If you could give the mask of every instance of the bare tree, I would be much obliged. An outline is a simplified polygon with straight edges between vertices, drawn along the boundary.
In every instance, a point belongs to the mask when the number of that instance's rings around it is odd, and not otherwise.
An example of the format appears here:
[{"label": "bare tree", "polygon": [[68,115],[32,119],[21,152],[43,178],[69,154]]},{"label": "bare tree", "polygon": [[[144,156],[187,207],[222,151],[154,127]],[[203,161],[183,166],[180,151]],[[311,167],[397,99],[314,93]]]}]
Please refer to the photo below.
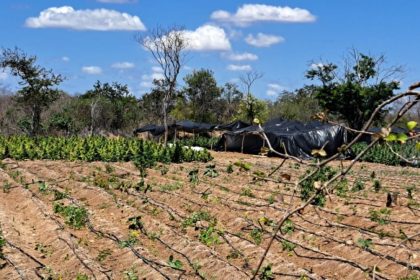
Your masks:
[{"label": "bare tree", "polygon": [[250,71],[239,77],[240,81],[244,86],[248,97],[251,93],[251,89],[254,82],[263,77],[263,73],[259,72],[254,70],[255,71]]},{"label": "bare tree", "polygon": [[187,47],[187,43],[184,36],[184,32],[181,28],[177,27],[168,28],[166,29],[158,27],[150,31],[148,35],[144,37],[138,37],[137,40],[142,46],[150,52],[155,60],[161,68],[163,76],[162,83],[166,90],[162,102],[162,111],[164,128],[165,128],[164,142],[166,145],[168,134],[168,108],[171,101],[175,95],[177,80],[179,73],[185,57],[185,51]]}]

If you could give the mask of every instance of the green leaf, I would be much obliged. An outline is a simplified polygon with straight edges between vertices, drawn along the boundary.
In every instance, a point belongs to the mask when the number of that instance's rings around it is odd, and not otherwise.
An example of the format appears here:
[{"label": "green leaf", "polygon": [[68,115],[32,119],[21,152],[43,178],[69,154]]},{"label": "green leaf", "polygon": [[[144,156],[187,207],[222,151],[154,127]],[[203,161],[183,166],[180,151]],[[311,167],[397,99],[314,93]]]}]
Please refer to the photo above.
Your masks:
[{"label": "green leaf", "polygon": [[416,148],[419,152],[420,150],[420,142],[417,142],[416,144]]},{"label": "green leaf", "polygon": [[390,134],[385,137],[384,138],[385,141],[389,142],[393,142],[398,140],[398,138],[396,134]]},{"label": "green leaf", "polygon": [[406,134],[402,133],[400,134],[398,134],[397,139],[397,141],[403,144],[406,143],[407,139],[408,141],[408,136]]},{"label": "green leaf", "polygon": [[417,122],[413,121],[410,121],[406,123],[406,125],[409,131],[411,131],[417,126]]}]

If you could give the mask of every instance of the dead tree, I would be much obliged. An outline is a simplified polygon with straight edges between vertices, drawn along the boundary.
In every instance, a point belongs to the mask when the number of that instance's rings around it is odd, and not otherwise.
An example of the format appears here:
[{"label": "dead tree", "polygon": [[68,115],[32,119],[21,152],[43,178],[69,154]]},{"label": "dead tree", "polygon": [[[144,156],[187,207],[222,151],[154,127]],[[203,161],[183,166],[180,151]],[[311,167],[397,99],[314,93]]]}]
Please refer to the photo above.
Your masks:
[{"label": "dead tree", "polygon": [[167,144],[168,132],[168,108],[171,101],[175,95],[177,80],[179,73],[185,57],[184,52],[188,46],[182,29],[177,27],[168,28],[166,29],[158,27],[150,31],[148,35],[144,37],[138,37],[137,40],[143,47],[149,51],[162,70],[163,79],[161,81],[165,91],[162,102],[162,108],[163,122],[165,130],[164,139],[164,143]]}]

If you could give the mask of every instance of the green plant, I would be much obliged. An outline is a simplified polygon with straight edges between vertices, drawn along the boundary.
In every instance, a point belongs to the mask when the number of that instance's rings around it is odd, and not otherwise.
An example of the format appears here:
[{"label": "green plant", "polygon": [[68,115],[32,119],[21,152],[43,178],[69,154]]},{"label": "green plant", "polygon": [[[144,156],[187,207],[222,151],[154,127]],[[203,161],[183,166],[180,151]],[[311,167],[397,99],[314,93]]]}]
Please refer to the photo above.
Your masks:
[{"label": "green plant", "polygon": [[89,278],[86,274],[82,274],[78,273],[76,277],[76,280],[89,280]]},{"label": "green plant", "polygon": [[210,223],[211,225],[215,225],[216,223],[216,219],[209,214],[208,212],[204,211],[200,211],[196,212],[193,212],[191,216],[183,221],[182,226],[184,228],[191,226],[195,226],[198,221],[206,221]]},{"label": "green plant", "polygon": [[268,198],[267,200],[270,205],[276,202],[275,197],[272,193]]},{"label": "green plant", "polygon": [[174,191],[182,188],[182,183],[178,182],[175,182],[173,183],[161,185],[159,187],[160,190],[163,191]]},{"label": "green plant", "polygon": [[346,197],[347,195],[348,190],[349,192],[348,185],[348,180],[345,178],[343,178],[336,184],[335,189],[337,191],[337,195],[341,197]]},{"label": "green plant", "polygon": [[240,161],[234,163],[235,166],[239,167],[240,171],[249,171],[252,167],[253,166],[249,163],[244,162]]},{"label": "green plant", "polygon": [[282,250],[285,251],[289,251],[289,252],[293,251],[296,247],[296,245],[286,240],[283,240],[281,244],[282,244]]},{"label": "green plant", "polygon": [[[301,199],[306,202],[313,194],[317,193],[311,202],[311,204],[320,206],[324,206],[325,202],[325,195],[323,191],[318,191],[316,187],[317,184],[320,185],[324,182],[328,181],[330,179],[336,174],[336,170],[329,166],[324,166],[318,170],[311,176],[306,179],[300,183],[300,187]],[[307,169],[306,173],[301,178],[306,176],[313,171]]]},{"label": "green plant", "polygon": [[234,165],[230,163],[227,167],[226,172],[230,174],[234,172],[233,166]]},{"label": "green plant", "polygon": [[370,210],[370,219],[375,222],[379,223],[381,225],[389,224],[390,222],[390,218],[391,210],[387,208],[383,208],[378,211],[374,210]]},{"label": "green plant", "polygon": [[119,245],[121,248],[125,248],[135,246],[133,245],[137,244],[138,240],[136,236],[132,234],[130,234],[128,238],[129,239],[123,240],[122,239],[119,243]]},{"label": "green plant", "polygon": [[101,262],[105,261],[108,256],[112,255],[112,251],[109,249],[103,249],[105,250],[101,250],[98,254],[98,255],[95,259],[96,261]]},{"label": "green plant", "polygon": [[381,183],[380,181],[375,179],[373,183],[373,188],[375,192],[379,192],[382,187]]},{"label": "green plant", "polygon": [[68,194],[64,192],[61,192],[55,189],[53,189],[54,198],[53,199],[54,201],[61,200],[68,197]]},{"label": "green plant", "polygon": [[178,270],[182,269],[182,265],[183,266],[181,261],[179,260],[174,258],[173,255],[171,255],[169,256],[168,265],[171,267],[175,269],[179,269]]},{"label": "green plant", "polygon": [[194,169],[190,171],[189,171],[188,175],[189,181],[190,182],[194,185],[198,184],[199,180],[198,174],[199,170],[198,169]]},{"label": "green plant", "polygon": [[218,237],[218,233],[213,226],[210,226],[205,229],[200,230],[199,239],[199,241],[208,246],[210,246],[215,245],[220,243],[220,241]]},{"label": "green plant", "polygon": [[272,264],[269,264],[268,266],[262,267],[261,272],[259,276],[259,279],[264,280],[273,280],[275,279],[274,275],[272,271]]},{"label": "green plant", "polygon": [[66,225],[67,224],[74,228],[79,229],[85,226],[85,225],[88,221],[88,214],[86,208],[71,205],[65,206],[61,203],[55,203],[53,209],[55,214],[56,213],[57,213],[61,215],[65,218]]},{"label": "green plant", "polygon": [[261,244],[262,240],[263,234],[262,230],[258,228],[254,228],[251,232],[250,235],[254,242],[254,243],[258,245]]},{"label": "green plant", "polygon": [[39,192],[43,194],[46,194],[49,190],[48,185],[44,182],[40,182],[38,186],[39,188]]},{"label": "green plant", "polygon": [[411,199],[413,199],[413,194],[416,189],[415,185],[410,185],[412,186],[408,186],[406,189],[408,198]]},{"label": "green plant", "polygon": [[357,178],[355,181],[351,190],[353,192],[357,192],[363,190],[365,187],[364,183],[361,179]]},{"label": "green plant", "polygon": [[292,221],[288,219],[283,223],[283,224],[281,228],[281,232],[285,233],[290,234],[294,232],[295,227]]},{"label": "green plant", "polygon": [[207,165],[206,167],[206,171],[205,169],[204,175],[212,178],[218,177],[219,175],[218,171],[215,169],[215,165],[214,164],[212,165]]},{"label": "green plant", "polygon": [[359,238],[357,241],[357,245],[363,249],[366,250],[371,248],[372,246],[372,239],[367,239]]},{"label": "green plant", "polygon": [[129,226],[127,227],[131,230],[141,230],[145,227],[144,226],[141,220],[141,216],[136,216],[134,217],[130,217],[128,220]]},{"label": "green plant", "polygon": [[9,182],[5,182],[4,184],[3,182],[3,186],[2,188],[4,193],[9,193],[12,186]]},{"label": "green plant", "polygon": [[0,259],[4,259],[5,258],[4,254],[4,250],[3,252],[5,245],[6,247],[6,239],[4,237],[1,227],[0,228]]},{"label": "green plant", "polygon": [[137,272],[134,267],[133,267],[129,269],[124,271],[124,279],[127,280],[137,280],[139,279],[137,275]]},{"label": "green plant", "polygon": [[401,280],[420,280],[420,275],[415,274],[411,274],[409,275],[398,279]]}]

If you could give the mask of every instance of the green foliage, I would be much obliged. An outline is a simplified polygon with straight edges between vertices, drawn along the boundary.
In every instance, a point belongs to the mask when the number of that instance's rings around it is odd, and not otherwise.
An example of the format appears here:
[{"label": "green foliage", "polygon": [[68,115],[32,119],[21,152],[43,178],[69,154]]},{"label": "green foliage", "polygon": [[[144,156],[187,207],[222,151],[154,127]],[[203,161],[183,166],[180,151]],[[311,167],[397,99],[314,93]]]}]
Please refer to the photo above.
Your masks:
[{"label": "green foliage", "polygon": [[409,275],[398,279],[401,280],[420,280],[420,275],[415,274],[411,274]]},{"label": "green foliage", "polygon": [[262,267],[261,272],[259,276],[259,279],[262,280],[274,280],[275,278],[275,277],[272,271],[272,264],[269,264],[268,266]]},{"label": "green foliage", "polygon": [[60,203],[55,203],[53,208],[54,212],[59,214],[63,216],[65,219],[66,224],[76,229],[80,229],[80,228],[84,227],[88,220],[88,213],[86,209],[82,207],[79,207],[71,205],[65,206],[64,204]]},{"label": "green foliage", "polygon": [[406,187],[407,195],[409,199],[413,199],[413,194],[416,189],[416,186],[415,185],[411,185],[411,186]]},{"label": "green foliage", "polygon": [[348,185],[348,180],[346,178],[342,178],[337,184],[335,187],[336,192],[337,190],[337,195],[341,197],[346,197],[349,190]]},{"label": "green foliage", "polygon": [[[378,143],[366,152],[366,154],[361,157],[361,160],[369,162],[380,163],[390,165],[400,165],[402,161],[396,154],[392,152],[387,144],[383,143]],[[416,143],[413,141],[408,141],[404,144],[396,143],[397,142],[388,143],[394,151],[403,157],[407,159],[414,158],[420,158],[420,150],[416,150]],[[352,150],[356,155],[365,149],[368,144],[361,142],[352,146]]]},{"label": "green foliage", "polygon": [[[314,175],[301,182],[300,187],[301,199],[304,201],[308,200],[316,191],[315,186],[316,182],[325,182],[332,178],[336,174],[336,170],[328,166],[324,166],[314,173]],[[325,195],[321,190],[314,198],[311,202],[311,204],[321,206],[321,207],[325,205]],[[313,171],[307,170],[305,174],[301,178]]]},{"label": "green foliage", "polygon": [[357,241],[357,245],[363,249],[366,250],[366,249],[370,249],[372,246],[372,239],[367,239],[359,238]]},{"label": "green foliage", "polygon": [[257,245],[261,244],[262,240],[263,234],[262,230],[258,228],[254,228],[251,232],[250,235],[256,245]]},{"label": "green foliage", "polygon": [[241,171],[249,171],[252,167],[253,166],[249,163],[244,162],[240,161],[236,162],[235,161],[234,165],[240,168]]},{"label": "green foliage", "polygon": [[[353,57],[353,64],[348,67],[341,77],[337,71],[337,65],[330,63],[316,65],[305,74],[308,79],[321,81],[321,85],[314,87],[315,96],[323,108],[347,121],[350,127],[357,129],[361,129],[363,125],[370,117],[378,105],[392,96],[394,91],[399,89],[399,83],[395,81],[388,81],[380,77],[381,73],[378,67],[383,58],[373,58],[360,53],[355,53]],[[382,109],[374,120],[379,121],[383,119],[386,110]]]},{"label": "green foliage", "polygon": [[182,269],[182,265],[183,266],[181,261],[179,260],[174,258],[173,255],[170,255],[168,262],[168,265],[173,268],[178,270]]},{"label": "green foliage", "polygon": [[27,159],[34,160],[38,159],[61,160],[71,160],[116,162],[119,161],[133,161],[138,168],[144,171],[147,168],[154,166],[156,162],[168,163],[171,162],[182,162],[201,161],[206,162],[212,159],[211,155],[207,150],[199,151],[195,151],[188,148],[184,148],[178,145],[174,146],[164,146],[154,142],[131,138],[108,138],[96,136],[92,137],[38,137],[32,138],[24,136],[9,136],[11,137],[0,136],[0,159],[9,158],[20,160]]},{"label": "green foliage", "polygon": [[281,232],[284,233],[290,234],[293,233],[295,228],[293,223],[290,219],[286,220],[283,224],[281,228]]},{"label": "green foliage", "polygon": [[199,70],[195,70],[184,78],[185,84],[183,91],[189,101],[189,106],[191,110],[191,114],[190,119],[200,122],[206,122],[211,123],[216,121],[216,116],[213,109],[216,104],[217,100],[221,94],[221,88],[218,87],[212,71],[203,69]]},{"label": "green foliage", "polygon": [[218,177],[219,175],[218,171],[214,168],[217,167],[213,164],[211,165],[207,165],[206,167],[206,171],[205,169],[204,175],[212,178]]},{"label": "green foliage", "polygon": [[89,278],[86,274],[82,274],[78,273],[76,277],[76,280],[89,280]]},{"label": "green foliage", "polygon": [[198,221],[206,221],[210,223],[211,225],[215,225],[216,223],[216,219],[209,214],[208,212],[204,211],[200,211],[192,213],[192,215],[183,221],[182,226],[184,228],[191,226],[195,226]]},{"label": "green foliage", "polygon": [[200,230],[199,239],[199,241],[208,246],[210,246],[215,245],[220,243],[220,241],[218,235],[218,231],[212,226],[210,226],[205,229]]},{"label": "green foliage", "polygon": [[137,275],[137,272],[134,267],[133,267],[129,269],[124,271],[124,280],[137,280],[139,279]]},{"label": "green foliage", "polygon": [[144,226],[141,220],[141,216],[137,216],[133,217],[130,217],[128,220],[129,226],[127,227],[131,230],[142,230]]},{"label": "green foliage", "polygon": [[233,166],[231,163],[227,166],[226,171],[226,172],[230,174],[234,172]]},{"label": "green foliage", "polygon": [[211,138],[200,136],[194,136],[196,137],[189,138],[185,138],[177,139],[177,143],[182,146],[189,146],[187,147],[195,146],[202,147],[207,149],[211,149],[214,148],[220,139],[221,138],[215,137],[211,137]]},{"label": "green foliage", "polygon": [[130,235],[127,240],[122,240],[119,242],[119,246],[122,248],[124,248],[133,247],[136,243],[137,245],[138,240],[136,236],[131,234]]},{"label": "green foliage", "polygon": [[381,190],[382,186],[380,181],[378,180],[374,180],[373,185],[374,190],[375,192],[379,192]]},{"label": "green foliage", "polygon": [[379,223],[381,225],[389,224],[390,222],[390,218],[391,210],[387,208],[383,208],[378,211],[374,210],[370,210],[370,219],[375,222]]},{"label": "green foliage", "polygon": [[109,249],[103,249],[105,250],[101,250],[98,255],[95,259],[96,261],[101,262],[105,261],[108,257],[112,255],[112,251]]},{"label": "green foliage", "polygon": [[198,184],[199,180],[198,174],[199,170],[198,169],[194,169],[190,171],[189,171],[188,175],[189,181],[190,182],[194,185]]},{"label": "green foliage", "polygon": [[4,248],[6,245],[6,241],[3,235],[3,233],[1,227],[0,228],[0,259],[4,259],[4,251],[3,253]]},{"label": "green foliage", "polygon": [[358,177],[355,181],[351,190],[353,192],[357,192],[363,190],[365,187],[365,185],[363,181],[359,178]]},{"label": "green foliage", "polygon": [[40,182],[38,186],[39,188],[39,192],[43,193],[44,194],[48,192],[49,190],[48,185],[44,182]]},{"label": "green foliage", "polygon": [[242,99],[239,105],[239,109],[235,117],[237,119],[242,120],[246,120],[250,123],[252,123],[254,119],[258,119],[262,122],[265,122],[268,118],[268,107],[266,102],[262,100],[257,99],[257,98],[250,94],[249,94],[243,99]]},{"label": "green foliage", "polygon": [[282,249],[285,251],[289,251],[289,252],[293,251],[296,247],[296,245],[288,241],[284,240],[282,242]]},{"label": "green foliage", "polygon": [[37,58],[34,56],[29,56],[25,53],[17,48],[13,49],[3,49],[0,58],[0,68],[4,68],[9,69],[11,74],[20,79],[19,83],[22,87],[17,91],[16,102],[29,111],[31,119],[30,124],[30,134],[33,135],[40,133],[41,129],[41,115],[44,109],[50,106],[54,101],[58,99],[60,92],[58,89],[52,88],[63,82],[63,76],[54,74],[52,70],[48,70],[35,64]]},{"label": "green foliage", "polygon": [[178,182],[173,182],[175,183],[163,184],[165,185],[160,185],[159,188],[161,191],[174,191],[182,188],[182,183]]}]

